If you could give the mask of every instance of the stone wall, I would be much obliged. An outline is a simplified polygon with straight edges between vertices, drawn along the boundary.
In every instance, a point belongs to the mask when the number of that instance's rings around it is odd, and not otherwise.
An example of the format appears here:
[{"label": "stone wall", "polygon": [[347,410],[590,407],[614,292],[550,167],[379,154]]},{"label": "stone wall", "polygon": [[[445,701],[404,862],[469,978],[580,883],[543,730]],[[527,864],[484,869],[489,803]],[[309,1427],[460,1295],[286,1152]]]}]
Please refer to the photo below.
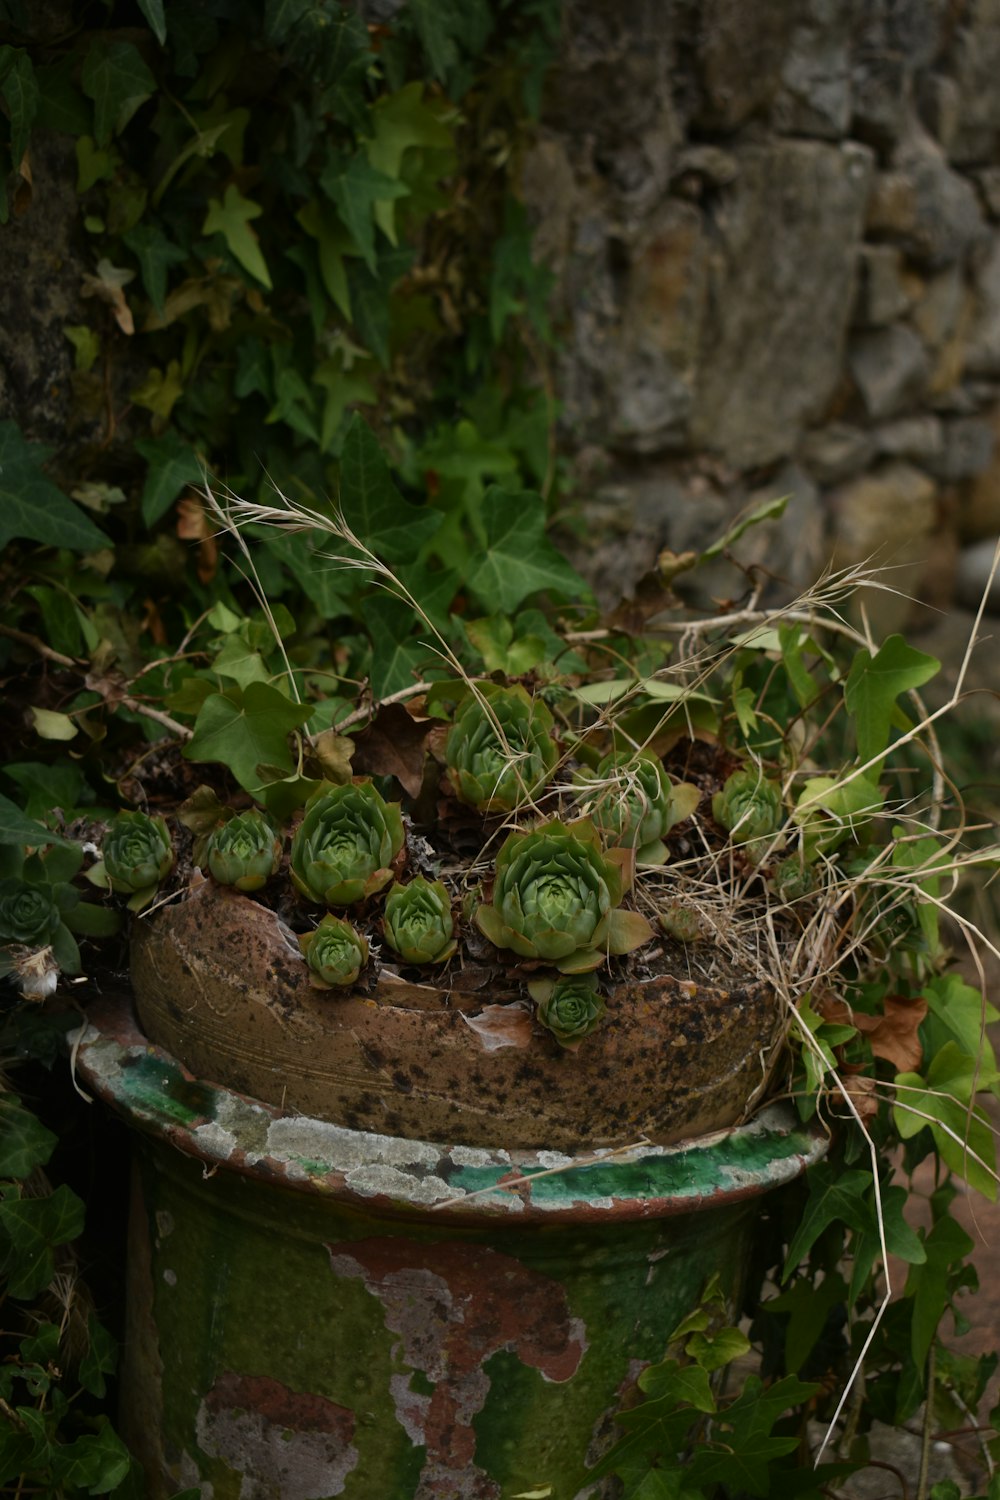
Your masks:
[{"label": "stone wall", "polygon": [[[557,270],[558,386],[564,431],[592,535],[612,533],[622,544],[593,555],[589,568],[606,600],[616,599],[665,545],[679,551],[709,541],[748,502],[787,492],[794,497],[779,527],[747,533],[741,551],[795,588],[812,579],[831,554],[839,564],[876,557],[892,568],[893,586],[939,606],[978,587],[974,544],[991,553],[1000,516],[1000,0],[567,0],[564,50],[546,100],[541,136],[526,165],[523,185],[537,223],[538,249]],[[882,628],[901,624],[913,608],[885,593],[879,611]],[[708,591],[726,596],[744,585],[732,567],[708,578]]]}]

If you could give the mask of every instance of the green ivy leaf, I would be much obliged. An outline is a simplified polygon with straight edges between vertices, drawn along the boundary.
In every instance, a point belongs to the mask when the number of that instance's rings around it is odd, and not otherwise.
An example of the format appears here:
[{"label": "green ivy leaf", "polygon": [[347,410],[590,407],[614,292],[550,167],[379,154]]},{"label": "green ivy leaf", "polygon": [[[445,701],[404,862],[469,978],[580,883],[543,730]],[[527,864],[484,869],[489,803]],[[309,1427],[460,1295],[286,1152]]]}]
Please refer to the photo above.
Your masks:
[{"label": "green ivy leaf", "polygon": [[235,259],[270,291],[272,287],[270,275],[256,235],[249,222],[261,216],[263,210],[261,206],[241,194],[235,184],[229,183],[222,200],[211,198],[202,228],[203,235],[221,234]]},{"label": "green ivy leaf", "polygon": [[70,48],[59,62],[36,68],[35,75],[39,93],[38,102],[38,115],[45,120],[46,128],[76,136],[89,134],[93,127],[93,111],[75,82],[78,66],[78,58]]},{"label": "green ivy leaf", "polygon": [[39,822],[28,816],[10,799],[0,793],[0,844],[42,846],[49,844],[69,846],[72,842],[50,831]]},{"label": "green ivy leaf", "polygon": [[902,692],[920,687],[940,671],[940,661],[908,645],[901,635],[889,636],[873,658],[866,648],[859,650],[853,660],[844,693],[845,707],[855,721],[859,756],[862,764],[872,760],[887,748],[895,701]]},{"label": "green ivy leaf", "polygon": [[95,104],[95,139],[98,146],[106,146],[113,135],[121,132],[138,109],[155,91],[156,81],[135,46],[130,42],[97,36],[92,42],[83,65],[81,79],[84,92]]},{"label": "green ivy leaf", "polygon": [[161,47],[165,45],[167,37],[167,29],[164,0],[138,0],[139,8],[154,34]]},{"label": "green ivy leaf", "polygon": [[115,1489],[127,1476],[132,1466],[131,1454],[111,1426],[108,1418],[102,1414],[96,1418],[98,1431],[80,1436],[73,1442],[58,1445],[53,1451],[53,1475],[63,1491],[82,1490],[91,1495],[106,1494]]},{"label": "green ivy leaf", "polygon": [[686,1477],[689,1485],[703,1487],[706,1493],[720,1483],[732,1492],[764,1497],[770,1494],[770,1465],[773,1460],[793,1452],[799,1447],[799,1436],[776,1437],[758,1429],[722,1449],[702,1446],[693,1454]]},{"label": "green ivy leaf", "polygon": [[354,532],[378,557],[391,560],[411,558],[435,533],[441,522],[440,514],[419,508],[405,501],[393,482],[389,468],[378,441],[361,416],[355,413],[345,437],[340,465],[340,506],[345,519]]},{"label": "green ivy leaf", "polygon": [[5,73],[0,88],[0,93],[7,106],[10,124],[10,152],[15,169],[21,164],[38,109],[39,91],[33,64],[25,51],[18,49],[12,64]]},{"label": "green ivy leaf", "polygon": [[490,611],[512,612],[531,594],[546,590],[555,590],[576,599],[588,596],[587,585],[547,538],[545,505],[540,495],[530,491],[510,492],[493,485],[487,492],[483,506],[485,535],[481,561],[469,572],[469,586]]},{"label": "green ivy leaf", "polygon": [[436,660],[425,645],[413,639],[414,614],[410,606],[402,601],[378,594],[362,601],[361,612],[372,643],[373,652],[370,679],[372,695],[377,702],[419,680],[422,667]]},{"label": "green ivy leaf", "polygon": [[907,1298],[913,1297],[913,1312],[911,1326],[911,1353],[917,1369],[922,1371],[932,1342],[949,1301],[949,1272],[973,1251],[973,1241],[955,1220],[946,1215],[935,1224],[925,1241],[926,1259],[924,1263],[912,1267],[908,1276],[905,1291]]},{"label": "green ivy leaf", "polygon": [[257,768],[262,765],[273,766],[291,772],[294,767],[286,736],[293,730],[304,724],[311,714],[310,706],[293,703],[284,694],[267,684],[252,681],[245,690],[235,687],[207,699],[196,720],[193,737],[184,748],[184,757],[197,762],[218,762],[228,767],[244,789],[252,793],[257,792],[262,784]]},{"label": "green ivy leaf", "polygon": [[88,1340],[87,1349],[79,1364],[78,1377],[83,1388],[99,1398],[104,1397],[106,1390],[105,1376],[115,1372],[118,1360],[118,1346],[116,1340],[92,1312],[88,1320]]},{"label": "green ivy leaf", "polygon": [[26,442],[17,426],[11,421],[0,422],[0,548],[4,548],[12,537],[21,537],[58,547],[66,547],[76,551],[93,551],[108,545],[108,538],[45,475],[41,466],[51,451],[38,444]]},{"label": "green ivy leaf", "polygon": [[167,274],[171,266],[183,262],[186,258],[185,252],[170,241],[158,227],[140,224],[123,234],[124,243],[133,252],[139,263],[143,285],[157,312],[163,315],[167,286]]},{"label": "green ivy leaf", "polygon": [[297,214],[297,220],[301,226],[317,243],[320,271],[328,295],[346,319],[351,319],[352,315],[347,271],[344,262],[346,256],[359,256],[359,248],[327,204],[311,199]]},{"label": "green ivy leaf", "polygon": [[[403,183],[372,167],[369,161],[359,152],[343,168],[342,161],[335,158],[328,163],[320,178],[320,185],[336,206],[345,225],[369,270],[374,274],[376,270],[374,206],[408,194],[409,190]],[[395,238],[390,231],[390,241]]]},{"label": "green ivy leaf", "polygon": [[0,1201],[0,1232],[7,1241],[5,1270],[10,1294],[17,1299],[30,1299],[46,1288],[54,1275],[53,1248],[77,1238],[82,1233],[84,1221],[84,1204],[66,1185],[60,1185],[49,1196],[25,1198],[13,1193]]},{"label": "green ivy leaf", "polygon": [[837,1221],[863,1233],[867,1227],[868,1215],[864,1199],[872,1183],[871,1173],[859,1170],[844,1171],[827,1163],[820,1163],[808,1173],[810,1195],[797,1230],[789,1247],[782,1279],[786,1280],[826,1228]]},{"label": "green ivy leaf", "polygon": [[59,1138],[46,1128],[37,1117],[6,1095],[0,1102],[0,1179],[24,1179],[37,1167],[44,1165],[48,1160]]},{"label": "green ivy leaf", "polygon": [[314,4],[314,0],[266,0],[264,11],[264,36],[269,45],[280,45],[286,41],[290,33]]},{"label": "green ivy leaf", "polygon": [[[452,132],[427,105],[424,99],[424,84],[414,81],[396,92],[377,100],[371,111],[373,134],[365,148],[369,163],[377,171],[389,179],[398,180],[401,176],[404,154],[413,147],[443,150],[450,149],[454,143]],[[389,238],[393,237],[394,204],[390,201],[375,205],[375,221]]]},{"label": "green ivy leaf", "polygon": [[151,527],[166,514],[181,491],[189,484],[200,484],[205,480],[203,467],[194,449],[180,437],[174,429],[170,429],[160,438],[136,440],[134,446],[149,465],[141,501],[142,516],[146,525]]}]

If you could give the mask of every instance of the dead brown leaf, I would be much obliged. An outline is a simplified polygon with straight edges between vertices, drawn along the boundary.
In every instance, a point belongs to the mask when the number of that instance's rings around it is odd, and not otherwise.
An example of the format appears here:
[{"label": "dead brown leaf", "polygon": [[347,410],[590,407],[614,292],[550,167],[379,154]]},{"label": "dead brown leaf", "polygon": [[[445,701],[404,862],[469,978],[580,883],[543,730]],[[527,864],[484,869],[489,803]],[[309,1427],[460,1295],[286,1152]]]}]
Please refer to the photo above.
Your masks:
[{"label": "dead brown leaf", "polygon": [[531,1007],[524,1002],[516,1002],[506,1005],[488,1005],[475,1016],[463,1015],[464,1022],[477,1034],[484,1049],[489,1052],[506,1047],[526,1048],[530,1044],[533,1027]]},{"label": "dead brown leaf", "polygon": [[354,774],[395,776],[409,796],[417,797],[421,791],[426,755],[426,740],[436,721],[428,719],[415,719],[403,704],[389,704],[380,708],[367,728],[357,736],[354,763]]},{"label": "dead brown leaf", "polygon": [[207,583],[213,579],[217,570],[219,550],[214,527],[200,498],[192,493],[178,501],[177,535],[180,539],[197,542],[196,557],[196,570],[200,582]]},{"label": "dead brown leaf", "polygon": [[851,1025],[867,1036],[874,1055],[891,1063],[898,1072],[918,1072],[923,1056],[918,1030],[927,1013],[927,1002],[920,997],[910,998],[899,995],[886,995],[883,1015],[869,1015],[852,1009],[841,999],[827,999],[821,1004],[822,1015],[831,1022]]},{"label": "dead brown leaf", "polygon": [[123,333],[131,336],[134,332],[134,319],[125,297],[124,288],[135,276],[136,272],[123,268],[115,267],[106,257],[98,261],[96,274],[85,273],[82,279],[82,297],[96,297],[110,307],[116,322]]}]

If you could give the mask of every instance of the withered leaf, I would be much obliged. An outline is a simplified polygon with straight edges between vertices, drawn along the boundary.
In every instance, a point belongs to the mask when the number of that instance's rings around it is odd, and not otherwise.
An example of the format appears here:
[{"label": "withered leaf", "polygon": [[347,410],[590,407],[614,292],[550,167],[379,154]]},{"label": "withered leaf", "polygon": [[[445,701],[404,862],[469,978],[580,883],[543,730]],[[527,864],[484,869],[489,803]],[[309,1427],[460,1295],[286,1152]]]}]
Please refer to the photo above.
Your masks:
[{"label": "withered leaf", "polygon": [[430,719],[416,720],[402,704],[387,704],[379,709],[368,727],[357,736],[354,769],[356,774],[395,776],[409,796],[416,797],[421,790],[426,752],[425,740],[436,722]]},{"label": "withered leaf", "polygon": [[322,769],[325,778],[336,785],[344,785],[352,779],[352,759],[355,749],[355,741],[349,736],[341,735],[333,728],[320,732],[312,744],[312,753]]},{"label": "withered leaf", "polygon": [[911,999],[900,995],[887,995],[883,1002],[884,1014],[870,1015],[853,1010],[842,1000],[827,1000],[822,1007],[822,1013],[830,1022],[852,1025],[868,1037],[873,1054],[891,1063],[897,1072],[918,1072],[923,1056],[918,1030],[927,1013],[927,1002],[919,997]]},{"label": "withered leaf", "polygon": [[475,1031],[486,1052],[506,1047],[527,1048],[531,1040],[533,1027],[531,1007],[521,1000],[507,1005],[487,1005],[475,1016],[463,1015],[466,1024]]}]

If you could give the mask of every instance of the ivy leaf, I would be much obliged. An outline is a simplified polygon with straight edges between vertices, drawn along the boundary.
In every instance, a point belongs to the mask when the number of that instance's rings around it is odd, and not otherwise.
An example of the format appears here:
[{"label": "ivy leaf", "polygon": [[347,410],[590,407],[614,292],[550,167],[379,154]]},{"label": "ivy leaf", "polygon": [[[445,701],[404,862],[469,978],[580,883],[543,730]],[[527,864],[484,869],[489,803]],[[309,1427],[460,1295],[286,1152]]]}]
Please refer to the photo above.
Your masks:
[{"label": "ivy leaf", "polygon": [[950,1269],[973,1251],[973,1241],[953,1218],[945,1216],[936,1223],[925,1239],[926,1261],[912,1267],[906,1282],[906,1296],[914,1301],[911,1328],[911,1351],[917,1370],[923,1369],[930,1347],[949,1301],[948,1285]]},{"label": "ivy leaf", "polygon": [[888,745],[891,720],[897,697],[906,690],[917,688],[929,681],[940,669],[940,661],[908,645],[902,636],[895,634],[886,640],[873,658],[866,648],[859,650],[853,660],[843,695],[847,711],[855,719],[859,758],[866,763],[882,753]]},{"label": "ivy leaf", "polygon": [[696,1485],[705,1492],[719,1484],[736,1493],[744,1492],[754,1496],[767,1497],[770,1492],[769,1468],[772,1460],[795,1451],[800,1441],[798,1436],[777,1437],[755,1429],[739,1441],[723,1448],[700,1447],[693,1456],[686,1476],[689,1484]]},{"label": "ivy leaf", "polygon": [[38,110],[47,128],[75,136],[88,135],[92,128],[92,109],[75,82],[78,59],[70,49],[59,62],[36,68],[35,76],[39,91]]},{"label": "ivy leaf", "polygon": [[0,793],[0,844],[35,846],[53,845],[68,846],[72,842],[50,831],[40,823],[29,817],[10,799]]},{"label": "ivy leaf", "polygon": [[313,5],[314,0],[266,0],[264,11],[264,36],[269,45],[279,45],[286,41],[289,34]]},{"label": "ivy leaf", "polygon": [[0,91],[8,109],[10,124],[10,152],[15,169],[19,166],[26,151],[30,134],[38,110],[39,90],[33,65],[26,51],[18,49],[13,62],[4,75]]},{"label": "ivy leaf", "polygon": [[197,762],[218,762],[228,767],[245,790],[255,794],[263,784],[257,768],[263,764],[291,772],[294,768],[287,740],[288,733],[306,722],[312,711],[309,706],[294,703],[271,685],[252,681],[245,690],[235,687],[209,697],[198,714],[192,738],[184,748],[184,757]]},{"label": "ivy leaf", "polygon": [[154,34],[161,47],[165,45],[167,36],[167,29],[164,5],[164,0],[138,0],[139,8]]},{"label": "ivy leaf", "polygon": [[230,182],[222,200],[211,198],[201,233],[208,235],[220,232],[235,259],[270,291],[272,287],[270,275],[256,235],[250,226],[250,221],[261,216],[263,210],[260,205],[244,197],[235,185]]},{"label": "ivy leaf", "polygon": [[393,483],[390,470],[377,439],[359,414],[355,414],[345,436],[340,465],[340,504],[344,518],[358,537],[379,556],[390,560],[411,558],[437,530],[442,518],[439,513],[423,510],[405,501]]},{"label": "ivy leaf", "polygon": [[737,541],[749,529],[768,519],[778,518],[783,515],[791,496],[787,495],[762,502],[751,509],[747,514],[740,518],[728,529],[724,535],[700,554],[699,561],[708,561],[720,555]]},{"label": "ivy leaf", "polygon": [[91,1495],[107,1494],[118,1487],[127,1476],[132,1466],[132,1460],[128,1450],[113,1429],[107,1417],[102,1414],[97,1417],[98,1432],[84,1434],[71,1443],[60,1443],[53,1451],[53,1477],[58,1480],[60,1490],[67,1493],[84,1490]]},{"label": "ivy leaf", "polygon": [[21,537],[45,544],[83,552],[96,550],[108,545],[108,538],[46,477],[41,466],[51,451],[40,445],[26,442],[13,421],[0,422],[0,548],[4,548],[12,537]]},{"label": "ivy leaf", "polygon": [[966,1053],[955,1043],[948,1041],[936,1054],[928,1070],[926,1082],[916,1073],[899,1073],[895,1080],[897,1100],[893,1108],[893,1116],[900,1135],[907,1140],[929,1125],[938,1152],[951,1170],[992,1202],[997,1199],[996,1152],[992,1131],[983,1110],[971,1104],[974,1089],[988,1087],[996,1081],[996,1074],[988,1072],[980,1058]]},{"label": "ivy leaf", "polygon": [[49,1159],[59,1138],[46,1128],[37,1117],[18,1103],[11,1102],[9,1096],[0,1101],[0,1179],[24,1179],[37,1167],[44,1165]]},{"label": "ivy leaf", "polygon": [[436,661],[426,645],[412,639],[414,616],[412,608],[403,601],[379,594],[362,601],[361,612],[372,643],[373,656],[370,677],[372,695],[377,702],[419,680],[422,666],[430,660]]},{"label": "ivy leaf", "polygon": [[81,79],[84,92],[95,104],[95,139],[98,146],[107,145],[113,135],[121,132],[138,109],[154,93],[156,86],[155,78],[132,43],[99,36],[94,39],[83,64]]},{"label": "ivy leaf", "polygon": [[134,445],[138,452],[147,460],[149,467],[141,499],[142,516],[146,525],[151,527],[163,516],[186,485],[203,483],[204,469],[194,449],[180,437],[176,430],[170,429],[161,438],[137,440]]},{"label": "ivy leaf", "polygon": [[139,225],[123,234],[123,241],[136,257],[139,263],[143,285],[157,312],[163,315],[167,286],[167,274],[170,266],[183,262],[186,258],[185,252],[169,240],[159,228],[151,225]]},{"label": "ivy leaf", "polygon": [[868,1215],[864,1198],[872,1182],[871,1173],[859,1170],[842,1171],[826,1163],[820,1163],[809,1172],[810,1194],[801,1221],[789,1247],[782,1279],[786,1280],[829,1224],[840,1221],[863,1234],[868,1224]]},{"label": "ivy leaf", "polygon": [[[413,146],[446,151],[454,145],[452,132],[424,102],[424,84],[413,82],[396,92],[378,100],[371,110],[372,135],[365,148],[369,163],[374,169],[390,179],[400,179],[404,153]],[[375,206],[375,221],[389,238],[393,237],[394,203],[388,201]]]},{"label": "ivy leaf", "polygon": [[320,178],[320,184],[337,208],[367,267],[373,274],[376,270],[374,209],[376,205],[408,194],[409,190],[404,184],[371,166],[370,162],[359,152],[350,161],[344,170],[335,159],[328,163]]},{"label": "ivy leaf", "polygon": [[75,1240],[82,1232],[84,1221],[84,1204],[66,1185],[60,1185],[48,1196],[27,1198],[12,1194],[0,1201],[0,1234],[7,1240],[6,1269],[9,1294],[18,1299],[31,1298],[46,1288],[54,1275],[53,1247]]},{"label": "ivy leaf", "polygon": [[386,370],[390,364],[388,287],[362,264],[356,263],[347,268],[348,294],[354,325],[363,344]]},{"label": "ivy leaf", "polygon": [[328,295],[346,319],[352,317],[347,271],[343,262],[346,256],[359,254],[359,249],[327,204],[312,199],[297,214],[297,221],[306,232],[317,241],[320,271]]},{"label": "ivy leaf", "polygon": [[483,512],[486,533],[482,559],[470,572],[468,583],[489,610],[510,613],[530,594],[552,589],[576,599],[588,596],[587,585],[548,539],[545,529],[545,505],[540,495],[531,491],[510,492],[492,485],[484,497]]},{"label": "ivy leaf", "polygon": [[78,1377],[83,1388],[100,1399],[105,1395],[106,1385],[104,1376],[115,1372],[117,1365],[118,1347],[115,1339],[92,1313],[88,1320],[88,1341],[87,1350],[80,1362],[78,1369]]}]

